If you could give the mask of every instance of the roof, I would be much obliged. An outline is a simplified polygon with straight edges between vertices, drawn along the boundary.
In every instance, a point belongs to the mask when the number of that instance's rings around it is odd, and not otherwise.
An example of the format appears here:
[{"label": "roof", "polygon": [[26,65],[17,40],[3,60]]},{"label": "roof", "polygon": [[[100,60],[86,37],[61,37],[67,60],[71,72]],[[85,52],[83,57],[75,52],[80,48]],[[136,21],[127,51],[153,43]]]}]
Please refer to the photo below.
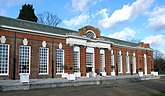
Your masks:
[{"label": "roof", "polygon": [[140,45],[137,43],[135,43],[127,41],[116,39],[103,36],[102,35],[100,39],[107,41],[114,42],[112,43],[123,45],[135,47],[138,47]]},{"label": "roof", "polygon": [[[6,17],[0,16],[0,25],[4,25],[14,27],[28,29],[33,30],[46,32],[51,33],[63,35],[70,35],[79,36],[79,32],[77,31],[72,30],[68,29],[62,28],[51,26],[41,24],[34,22],[23,20],[17,19]],[[120,40],[111,38],[103,36],[101,36],[100,39],[104,41],[114,42],[112,43],[123,45],[137,47],[138,45],[138,43],[136,43]]]},{"label": "roof", "polygon": [[13,27],[21,28],[33,30],[46,32],[58,34],[65,35],[71,33],[75,32],[73,33],[77,33],[79,32],[67,29],[57,27],[45,25],[34,22],[23,20],[19,19],[15,19],[6,17],[0,16],[0,25],[12,26]]}]

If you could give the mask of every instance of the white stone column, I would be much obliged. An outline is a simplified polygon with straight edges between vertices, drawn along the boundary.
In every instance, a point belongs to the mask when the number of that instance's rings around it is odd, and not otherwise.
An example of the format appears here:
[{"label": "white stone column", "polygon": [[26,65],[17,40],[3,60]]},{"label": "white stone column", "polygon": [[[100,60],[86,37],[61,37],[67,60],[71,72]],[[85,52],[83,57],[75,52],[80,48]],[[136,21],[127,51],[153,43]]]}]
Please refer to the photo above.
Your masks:
[{"label": "white stone column", "polygon": [[147,75],[147,58],[145,53],[144,55],[144,65],[145,75]]},{"label": "white stone column", "polygon": [[[111,66],[115,66],[114,61],[114,53],[112,49],[111,51]],[[111,70],[111,76],[115,76],[115,68],[111,68],[112,72]]]},{"label": "white stone column", "polygon": [[111,65],[115,66],[114,65],[114,57],[113,50],[111,50]]},{"label": "white stone column", "polygon": [[120,50],[119,53],[119,61],[118,68],[119,67],[119,64],[120,64],[120,68],[119,68],[118,69],[119,74],[120,73],[123,73],[122,64],[122,55]]},{"label": "white stone column", "polygon": [[[103,58],[102,58],[103,60],[102,60],[102,64],[100,64],[100,68],[102,68],[102,72],[105,72],[104,68],[105,68],[105,51],[103,49],[100,49],[100,54],[102,54],[103,55]],[[100,58],[101,58],[101,57]],[[100,59],[101,60],[101,59]],[[100,62],[101,62],[101,61]],[[101,70],[101,69],[100,70]]]},{"label": "white stone column", "polygon": [[126,66],[126,70],[127,68],[126,73],[130,73],[130,68],[129,57],[129,53],[127,51],[126,56],[126,63],[127,61]]},{"label": "white stone column", "polygon": [[132,60],[133,64],[133,66],[132,64],[133,68],[133,73],[136,73],[136,60],[135,53],[133,53],[133,59],[132,57],[133,62]]}]

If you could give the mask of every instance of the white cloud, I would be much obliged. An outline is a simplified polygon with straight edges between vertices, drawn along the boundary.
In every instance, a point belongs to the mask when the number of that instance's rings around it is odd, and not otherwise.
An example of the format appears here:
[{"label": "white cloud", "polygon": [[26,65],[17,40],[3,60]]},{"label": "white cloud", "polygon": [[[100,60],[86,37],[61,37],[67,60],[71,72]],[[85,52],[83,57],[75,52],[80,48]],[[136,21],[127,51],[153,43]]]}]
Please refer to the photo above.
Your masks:
[{"label": "white cloud", "polygon": [[85,10],[86,9],[89,2],[89,0],[72,0],[72,8],[76,10],[76,11],[80,11],[81,12]]},{"label": "white cloud", "polygon": [[144,38],[142,41],[143,42],[151,44],[152,47],[156,47],[163,46],[165,45],[165,35],[164,35],[158,34],[160,35],[149,36]]},{"label": "white cloud", "polygon": [[96,15],[99,15],[103,17],[104,18],[108,17],[109,13],[108,15],[108,9],[104,8],[105,9],[101,9],[98,13],[97,11]]},{"label": "white cloud", "polygon": [[158,7],[154,8],[154,10],[152,12],[148,13],[150,16],[150,18],[148,20],[149,23],[148,23],[147,27],[155,28],[156,31],[159,31],[165,29],[165,7]]},{"label": "white cloud", "polygon": [[108,37],[122,40],[130,40],[134,38],[136,33],[136,31],[130,28],[127,27],[122,30],[123,31],[112,33],[114,34],[109,34]]},{"label": "white cloud", "polygon": [[90,6],[95,5],[100,2],[105,1],[103,0],[71,0],[71,5],[73,9],[74,10],[75,10],[79,12],[83,12],[83,11],[88,9]]},{"label": "white cloud", "polygon": [[145,10],[149,7],[150,7],[153,2],[153,0],[136,0],[135,2],[130,5],[128,4],[123,6],[122,8],[115,11],[114,11],[110,17],[107,16],[100,20],[99,20],[98,24],[100,24],[98,25],[104,28],[109,28],[115,26],[115,25],[124,21],[125,21],[129,20]]},{"label": "white cloud", "polygon": [[66,26],[71,27],[77,26],[81,24],[85,23],[90,16],[87,14],[82,14],[80,15],[75,17],[70,19],[71,20],[65,20],[63,21]]}]

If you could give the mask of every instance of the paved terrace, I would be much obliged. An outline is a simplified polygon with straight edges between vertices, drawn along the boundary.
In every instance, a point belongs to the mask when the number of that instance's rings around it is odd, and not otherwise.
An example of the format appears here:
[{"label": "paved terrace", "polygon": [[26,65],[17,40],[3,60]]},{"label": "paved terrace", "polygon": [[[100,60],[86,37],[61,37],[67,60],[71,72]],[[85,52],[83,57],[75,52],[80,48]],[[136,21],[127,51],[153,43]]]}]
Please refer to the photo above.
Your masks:
[{"label": "paved terrace", "polygon": [[[75,81],[68,81],[67,79],[57,78],[51,79],[53,78],[43,79],[30,79],[30,82],[28,83],[20,83],[20,80],[0,80],[0,91],[4,91],[19,90],[29,90],[33,89],[48,88],[65,87],[74,86],[91,85],[96,85],[107,84],[115,86],[115,85],[120,84],[135,82],[137,82],[143,80],[160,79],[160,76],[155,76],[147,75],[149,76],[140,77],[136,75],[132,75],[134,76],[123,76],[107,77],[100,77],[100,76],[88,78],[84,77],[78,78],[77,77]],[[163,77],[162,75],[161,77]]]}]

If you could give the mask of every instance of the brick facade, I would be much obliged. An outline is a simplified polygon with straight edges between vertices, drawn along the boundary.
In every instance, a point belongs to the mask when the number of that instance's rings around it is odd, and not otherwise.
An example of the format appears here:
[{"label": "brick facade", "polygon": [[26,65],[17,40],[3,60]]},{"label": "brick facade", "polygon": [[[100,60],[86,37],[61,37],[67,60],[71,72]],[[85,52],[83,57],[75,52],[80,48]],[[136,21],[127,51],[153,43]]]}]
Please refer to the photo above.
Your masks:
[{"label": "brick facade", "polygon": [[82,46],[80,46],[80,71],[82,76],[86,76],[86,48],[85,48]]},{"label": "brick facade", "polygon": [[[66,43],[66,37],[49,35],[41,34],[37,33],[35,34],[31,32],[20,31],[14,30],[6,30],[0,29],[0,36],[5,36],[6,38],[6,43],[4,44],[8,44],[10,45],[9,58],[9,74],[4,76],[5,75],[0,75],[0,79],[14,79],[13,74],[15,74],[15,78],[19,80],[19,46],[24,44],[23,43],[24,38],[27,38],[28,42],[28,46],[32,47],[31,48],[30,65],[30,78],[36,79],[41,78],[49,78],[56,77],[56,51],[59,47],[59,43],[62,43],[62,49],[64,49],[64,65],[67,65],[69,68],[74,66],[74,49],[74,45],[70,45]],[[126,46],[121,46],[113,44],[111,44],[111,50],[105,48],[102,49],[105,51],[105,63],[106,75],[110,76],[111,74],[111,60],[110,62],[111,55],[111,51],[112,49],[115,58],[114,59],[115,69],[116,75],[131,75],[132,73],[132,59],[133,53],[135,53],[136,61],[136,69],[142,68],[142,69],[145,74],[144,67],[144,54],[146,54],[147,58],[146,57],[147,63],[147,74],[150,74],[151,70],[152,68],[153,70],[153,52],[154,51],[145,49],[146,48],[150,48],[149,44],[145,44],[141,42],[139,45],[142,49],[137,49]],[[39,48],[42,47],[42,42],[46,40],[47,45],[46,46],[49,50],[48,74],[46,75],[39,75]],[[86,76],[86,47],[88,46],[81,45],[77,45],[80,49],[80,70],[81,76]],[[85,26],[79,30],[80,36],[84,36],[85,35],[87,30],[91,30],[95,33],[97,40],[100,40],[100,30],[91,26]],[[100,72],[100,48],[96,47],[94,47],[94,56],[95,72],[98,71]],[[119,51],[121,51],[122,59],[122,73],[118,74],[117,70],[118,57]],[[129,58],[130,56],[129,63],[130,73],[126,73],[126,55],[127,51],[129,54]],[[13,70],[14,58],[14,46],[16,46],[16,62],[15,69],[14,68]],[[65,73],[74,73],[73,70],[64,70]],[[14,33],[16,33],[16,45],[14,45]],[[14,69],[16,73],[14,73]]]}]

